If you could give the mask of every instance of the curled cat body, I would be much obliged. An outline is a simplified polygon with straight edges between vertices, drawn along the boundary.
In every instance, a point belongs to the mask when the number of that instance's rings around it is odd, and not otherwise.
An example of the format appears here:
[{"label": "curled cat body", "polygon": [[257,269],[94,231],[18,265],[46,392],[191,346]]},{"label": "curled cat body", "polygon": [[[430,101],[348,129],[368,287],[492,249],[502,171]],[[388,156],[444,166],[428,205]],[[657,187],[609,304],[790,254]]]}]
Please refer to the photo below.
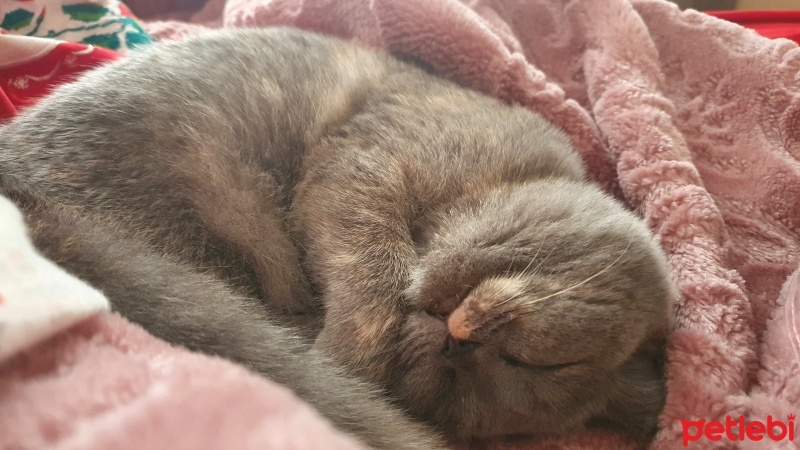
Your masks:
[{"label": "curled cat body", "polygon": [[[564,133],[534,113],[459,87],[388,55],[296,29],[216,31],[181,43],[150,46],[62,86],[0,130],[0,188],[18,204],[29,223],[34,241],[45,255],[104,291],[117,311],[168,342],[229,358],[292,388],[332,422],[375,448],[438,448],[446,440],[464,440],[567,432],[597,423],[610,423],[642,437],[653,433],[665,396],[661,362],[672,290],[664,257],[646,227],[630,211],[585,179],[582,163]],[[314,343],[307,343],[285,321],[323,308],[325,314]]]}]

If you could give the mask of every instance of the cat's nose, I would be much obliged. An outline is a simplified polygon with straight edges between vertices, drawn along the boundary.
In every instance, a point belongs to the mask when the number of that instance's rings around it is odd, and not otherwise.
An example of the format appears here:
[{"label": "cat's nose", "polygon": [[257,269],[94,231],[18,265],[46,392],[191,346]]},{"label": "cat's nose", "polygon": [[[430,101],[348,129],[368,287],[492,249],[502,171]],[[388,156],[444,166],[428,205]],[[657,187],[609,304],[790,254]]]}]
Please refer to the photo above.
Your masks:
[{"label": "cat's nose", "polygon": [[472,354],[476,348],[481,347],[480,343],[471,341],[455,339],[452,336],[448,334],[442,354],[449,359],[457,359],[466,357]]}]

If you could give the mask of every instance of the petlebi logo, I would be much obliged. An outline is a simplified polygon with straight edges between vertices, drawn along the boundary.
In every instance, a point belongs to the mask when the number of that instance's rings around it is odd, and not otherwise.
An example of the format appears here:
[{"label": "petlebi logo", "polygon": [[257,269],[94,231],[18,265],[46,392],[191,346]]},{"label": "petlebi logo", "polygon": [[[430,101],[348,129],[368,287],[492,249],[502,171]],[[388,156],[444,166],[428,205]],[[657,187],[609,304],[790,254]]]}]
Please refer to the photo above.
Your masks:
[{"label": "petlebi logo", "polygon": [[770,440],[775,442],[784,441],[795,441],[795,414],[787,414],[785,422],[769,414],[765,421],[748,419],[741,415],[737,418],[727,415],[724,421],[700,419],[696,420],[681,419],[682,431],[682,442],[684,447],[702,438],[712,441],[726,440],[731,441],[753,441]]}]

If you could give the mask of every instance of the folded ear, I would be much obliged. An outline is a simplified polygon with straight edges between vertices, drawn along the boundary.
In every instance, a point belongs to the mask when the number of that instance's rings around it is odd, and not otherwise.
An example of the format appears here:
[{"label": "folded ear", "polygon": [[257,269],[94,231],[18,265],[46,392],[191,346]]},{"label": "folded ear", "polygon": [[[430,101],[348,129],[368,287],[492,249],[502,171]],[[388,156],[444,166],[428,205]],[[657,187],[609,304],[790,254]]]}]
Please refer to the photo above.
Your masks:
[{"label": "folded ear", "polygon": [[588,422],[590,427],[597,426],[619,428],[638,438],[645,439],[651,438],[657,430],[659,416],[664,407],[666,395],[666,388],[664,368],[665,362],[664,341],[649,343],[643,346],[625,363],[620,367],[615,390],[614,390],[604,413]]}]

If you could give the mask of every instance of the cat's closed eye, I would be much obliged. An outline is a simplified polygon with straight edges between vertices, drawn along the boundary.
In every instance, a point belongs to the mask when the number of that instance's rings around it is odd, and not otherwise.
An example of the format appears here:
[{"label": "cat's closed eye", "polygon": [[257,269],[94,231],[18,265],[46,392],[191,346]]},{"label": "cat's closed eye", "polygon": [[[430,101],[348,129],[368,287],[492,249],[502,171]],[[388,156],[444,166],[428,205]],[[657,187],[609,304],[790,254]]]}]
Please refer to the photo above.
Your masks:
[{"label": "cat's closed eye", "polygon": [[506,353],[499,355],[505,363],[512,367],[533,370],[555,372],[567,367],[570,367],[581,363],[581,361],[576,361],[557,364],[533,364],[525,362],[513,356]]}]

